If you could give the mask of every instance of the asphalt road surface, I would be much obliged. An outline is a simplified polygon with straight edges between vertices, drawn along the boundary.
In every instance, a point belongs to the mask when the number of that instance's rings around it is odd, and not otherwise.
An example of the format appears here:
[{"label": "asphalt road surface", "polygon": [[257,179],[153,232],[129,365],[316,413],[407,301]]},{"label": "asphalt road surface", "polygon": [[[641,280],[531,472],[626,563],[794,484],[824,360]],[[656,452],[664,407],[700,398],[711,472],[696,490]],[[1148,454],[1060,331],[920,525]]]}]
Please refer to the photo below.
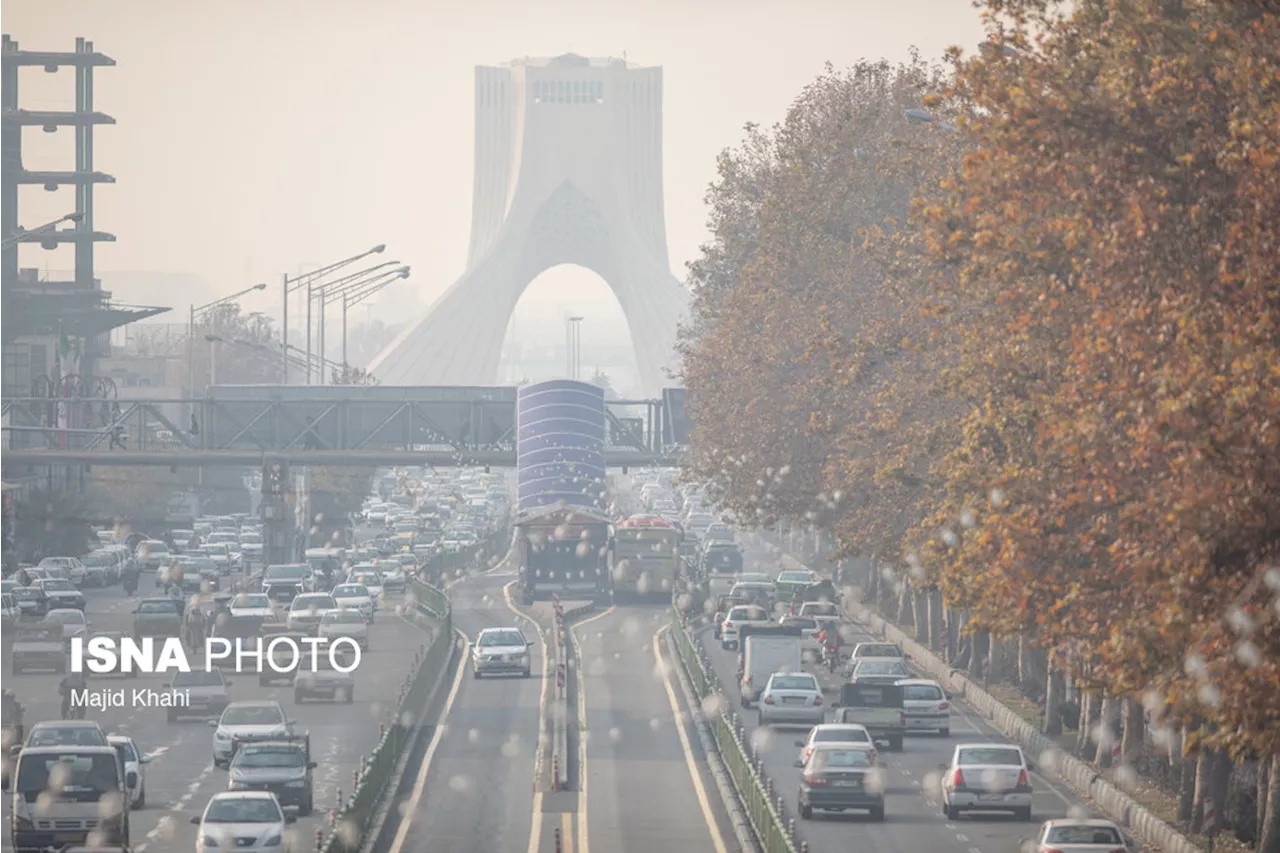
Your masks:
[{"label": "asphalt road surface", "polygon": [[496,853],[538,853],[530,844],[535,799],[534,777],[539,731],[539,708],[545,678],[542,638],[529,622],[516,613],[503,591],[514,575],[495,572],[463,578],[450,589],[455,628],[471,640],[485,627],[516,626],[534,642],[531,666],[533,677],[499,676],[474,679],[467,646],[440,723],[426,752],[413,795],[401,806],[398,829],[388,853],[470,853],[479,849]]},{"label": "asphalt road surface", "polygon": [[670,609],[664,606],[610,608],[574,626],[581,654],[581,716],[587,724],[580,742],[585,748],[585,789],[579,798],[591,849],[623,853],[655,851],[738,851],[738,846],[677,681],[679,662],[660,640],[670,620]]},{"label": "asphalt road surface", "polygon": [[[842,853],[853,848],[881,853],[905,853],[955,851],[962,853],[1017,853],[1022,839],[1033,834],[1042,821],[1059,816],[1099,816],[1073,796],[1065,783],[1033,773],[1034,798],[1032,823],[997,814],[967,814],[957,821],[948,821],[942,812],[938,782],[938,765],[950,760],[955,744],[973,742],[1008,743],[1008,739],[962,701],[953,699],[950,736],[926,734],[908,735],[903,752],[891,752],[882,746],[880,754],[887,764],[886,813],[884,823],[872,822],[864,812],[816,813],[813,820],[800,820],[797,805],[799,770],[793,766],[800,750],[794,744],[806,736],[803,728],[775,727],[756,729],[756,712],[739,707],[736,680],[737,651],[724,651],[707,626],[697,632],[709,654],[717,675],[764,758],[766,772],[786,799],[788,816],[795,817],[812,853]],[[842,625],[844,643],[877,640],[854,622]],[[828,695],[837,695],[841,676],[813,666]]]},{"label": "asphalt road surface", "polygon": [[[398,600],[390,598],[371,626],[370,647],[357,670],[354,701],[351,705],[311,702],[295,705],[289,684],[261,688],[256,674],[230,675],[232,700],[276,699],[294,719],[297,733],[310,732],[315,772],[315,813],[295,824],[302,849],[313,848],[315,832],[336,804],[339,790],[349,797],[354,771],[379,741],[379,726],[397,706],[400,687],[409,673],[414,654],[430,642],[429,627],[412,623],[393,611]],[[227,788],[227,771],[213,768],[211,757],[212,730],[205,721],[192,719],[168,725],[164,709],[127,706],[90,713],[108,733],[131,735],[149,761],[144,767],[147,806],[131,813],[131,835],[136,853],[158,850],[194,850],[197,829],[188,819],[201,812],[212,795]],[[37,721],[60,718],[59,674],[47,673],[8,674],[9,638],[6,634],[4,654],[5,688],[14,690],[25,707],[25,723],[28,729]],[[134,603],[117,587],[85,591],[90,632],[130,630]],[[164,675],[91,677],[90,689],[123,686],[130,697],[134,688],[160,688],[167,679]],[[139,596],[151,593],[150,579],[143,579]],[[3,834],[3,849],[11,849],[8,829]],[[3,808],[7,827],[8,799]]]}]

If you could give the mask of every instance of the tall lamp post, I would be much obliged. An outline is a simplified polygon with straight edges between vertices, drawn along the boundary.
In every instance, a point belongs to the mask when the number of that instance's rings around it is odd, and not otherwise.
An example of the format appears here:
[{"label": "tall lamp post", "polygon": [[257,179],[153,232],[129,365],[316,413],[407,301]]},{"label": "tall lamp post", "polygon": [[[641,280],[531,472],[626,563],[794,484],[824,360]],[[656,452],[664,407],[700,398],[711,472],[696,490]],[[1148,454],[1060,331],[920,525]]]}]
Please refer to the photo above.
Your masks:
[{"label": "tall lamp post", "polygon": [[567,368],[570,379],[579,379],[580,371],[580,324],[584,318],[579,315],[566,318]]},{"label": "tall lamp post", "polygon": [[385,272],[368,280],[355,282],[334,292],[325,296],[326,302],[342,300],[342,350],[341,363],[344,375],[349,368],[348,353],[348,309],[378,292],[394,281],[410,277],[410,267],[406,265],[398,269]]},{"label": "tall lamp post", "polygon": [[[397,259],[378,264],[322,284],[308,286],[308,299],[319,301],[318,330],[318,350],[322,359],[326,353],[326,305],[336,300],[329,297],[336,290],[346,290],[368,282],[379,275],[385,275],[387,268],[401,264]],[[308,354],[308,365],[311,364],[311,335],[308,334],[307,350]],[[320,369],[320,385],[325,384],[323,369]],[[312,370],[309,366],[307,372],[309,385]]]},{"label": "tall lamp post", "polygon": [[[373,254],[377,254],[385,251],[385,244],[378,244],[372,248],[316,270],[293,277],[282,275],[282,342],[287,345],[282,351],[281,359],[282,371],[282,384],[289,384],[289,363],[287,351],[289,325],[288,306],[288,295],[304,287],[313,286],[326,276],[334,272]],[[307,323],[308,343],[310,340],[311,301],[309,297],[307,304]]]},{"label": "tall lamp post", "polygon": [[[192,413],[194,413],[195,386],[193,339],[197,316],[203,317],[208,311],[225,304],[232,302],[249,293],[266,289],[267,283],[259,283],[227,296],[200,306],[191,305],[190,309],[187,335],[188,391],[192,398]],[[215,384],[211,378],[210,384]]]}]

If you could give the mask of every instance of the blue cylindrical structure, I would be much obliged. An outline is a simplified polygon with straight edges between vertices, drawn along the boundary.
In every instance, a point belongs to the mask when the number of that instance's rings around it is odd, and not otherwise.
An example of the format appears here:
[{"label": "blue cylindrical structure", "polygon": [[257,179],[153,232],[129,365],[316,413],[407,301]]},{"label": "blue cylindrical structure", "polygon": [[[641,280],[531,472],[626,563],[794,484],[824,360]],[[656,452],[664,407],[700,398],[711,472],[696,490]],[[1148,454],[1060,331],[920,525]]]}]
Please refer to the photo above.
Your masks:
[{"label": "blue cylindrical structure", "polygon": [[517,392],[516,412],[518,509],[528,509],[562,503],[602,510],[604,502],[606,469],[606,422],[604,390],[597,385],[571,380],[553,380],[520,387]]}]

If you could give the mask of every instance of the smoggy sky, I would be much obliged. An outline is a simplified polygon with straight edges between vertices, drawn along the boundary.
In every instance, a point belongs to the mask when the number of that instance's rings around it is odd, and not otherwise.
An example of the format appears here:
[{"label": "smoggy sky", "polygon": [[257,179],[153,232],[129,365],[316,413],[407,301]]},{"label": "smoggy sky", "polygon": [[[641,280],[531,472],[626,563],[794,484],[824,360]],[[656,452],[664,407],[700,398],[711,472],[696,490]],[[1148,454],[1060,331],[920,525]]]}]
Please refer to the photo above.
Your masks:
[{"label": "smoggy sky", "polygon": [[[428,303],[463,271],[468,243],[473,172],[473,66],[571,52],[665,67],[665,218],[673,270],[678,278],[706,235],[703,197],[719,151],[738,142],[744,122],[773,123],[828,60],[840,67],[864,58],[904,59],[912,44],[932,58],[954,43],[971,51],[982,38],[980,18],[967,0],[685,0],[466,0],[194,0],[10,0],[4,3],[3,29],[27,49],[70,50],[81,35],[118,62],[96,76],[96,107],[118,119],[96,135],[96,167],[118,179],[97,191],[96,226],[119,239],[98,249],[98,269],[196,272],[211,283],[208,294],[173,293],[167,304],[179,308],[354,253],[383,241],[389,255],[412,265],[414,277],[386,292],[377,312],[392,315]],[[519,316],[538,302],[545,314],[562,309],[617,321],[622,314],[601,281],[589,272],[564,266],[544,273],[526,292]],[[27,109],[68,109],[75,103],[72,71],[23,70],[19,102]],[[69,128],[52,135],[34,129],[23,132],[27,168],[72,168],[74,144]],[[73,189],[24,189],[22,223],[29,228],[74,209]],[[70,269],[70,247],[51,252],[24,245],[22,265]],[[248,309],[279,313],[278,287],[245,302]],[[185,309],[168,316],[183,323]]]}]

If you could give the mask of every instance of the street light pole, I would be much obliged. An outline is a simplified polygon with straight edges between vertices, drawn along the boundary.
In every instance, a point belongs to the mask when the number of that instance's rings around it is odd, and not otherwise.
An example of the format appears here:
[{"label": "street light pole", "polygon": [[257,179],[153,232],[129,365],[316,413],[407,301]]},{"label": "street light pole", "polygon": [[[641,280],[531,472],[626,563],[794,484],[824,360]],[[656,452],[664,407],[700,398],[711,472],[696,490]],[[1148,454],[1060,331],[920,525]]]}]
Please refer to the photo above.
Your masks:
[{"label": "street light pole", "polygon": [[189,311],[189,322],[187,340],[188,383],[188,393],[192,400],[192,409],[190,413],[194,414],[195,387],[194,354],[193,338],[197,315],[202,315],[206,312],[221,305],[229,303],[249,293],[266,289],[267,283],[259,283],[224,297],[199,306],[191,305]]},{"label": "street light pole", "polygon": [[[370,249],[321,268],[292,278],[285,274],[282,279],[282,296],[283,300],[282,321],[282,343],[286,344],[285,353],[282,357],[282,374],[284,384],[288,384],[288,361],[287,354],[288,332],[288,299],[290,292],[305,286],[309,287],[308,296],[308,350],[310,346],[310,311],[311,287],[326,275],[373,254],[378,254],[385,250],[385,244],[378,244]],[[310,357],[307,361],[308,384],[310,381]]]},{"label": "street light pole", "polygon": [[[378,264],[329,282],[316,286],[313,298],[318,301],[318,350],[322,357],[327,357],[327,305],[338,298],[338,293],[346,292],[370,283],[388,272],[377,272],[399,264],[398,259]],[[319,385],[326,384],[325,373],[321,369]]]},{"label": "street light pole", "polygon": [[348,351],[348,312],[350,307],[359,303],[382,289],[395,280],[409,277],[411,267],[403,266],[396,270],[377,276],[371,280],[354,283],[333,294],[333,298],[342,300],[342,369],[345,374],[349,370]]}]

